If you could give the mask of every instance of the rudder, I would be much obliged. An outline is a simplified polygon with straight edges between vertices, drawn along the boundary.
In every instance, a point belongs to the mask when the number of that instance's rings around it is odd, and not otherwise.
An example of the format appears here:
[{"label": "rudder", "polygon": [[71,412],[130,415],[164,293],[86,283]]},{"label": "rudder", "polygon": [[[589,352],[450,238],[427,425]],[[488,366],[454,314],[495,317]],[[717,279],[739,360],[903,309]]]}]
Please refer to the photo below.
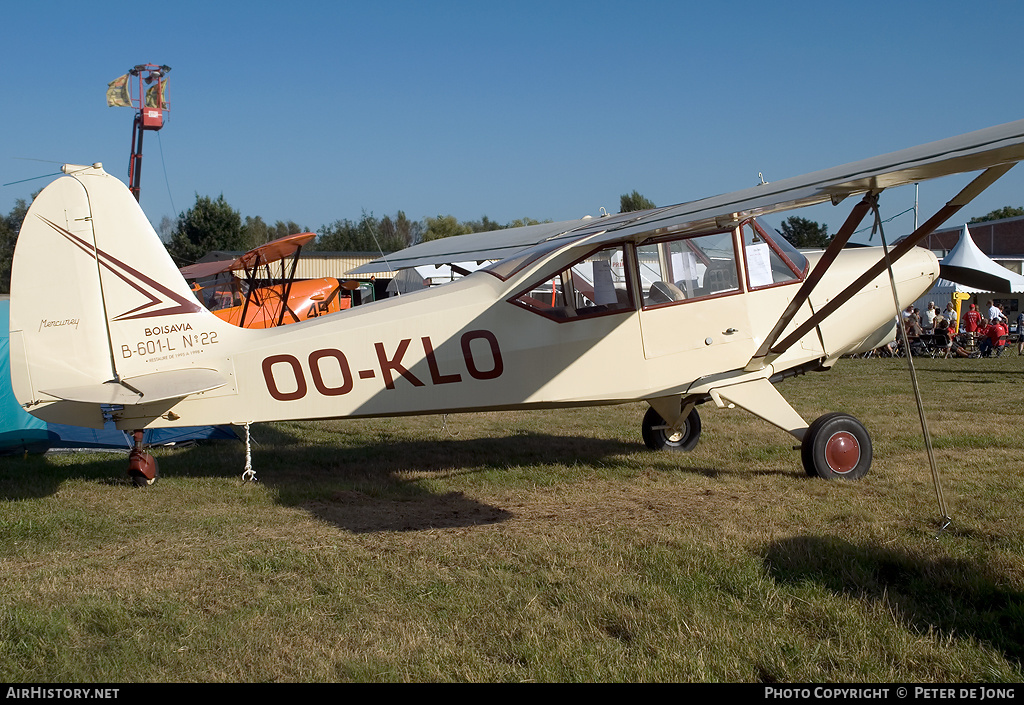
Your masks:
[{"label": "rudder", "polygon": [[[199,305],[135,199],[121,181],[105,173],[100,165],[85,167],[67,165],[66,175],[45,188],[32,203],[19,234],[12,271],[11,326],[12,380],[16,397],[32,414],[63,423],[87,426],[103,425],[99,404],[138,403],[215,388],[219,384],[200,351],[186,359],[172,354],[160,355],[154,331],[214,330],[230,337],[229,327]],[[149,395],[144,401],[140,387],[123,380],[142,380]]]}]

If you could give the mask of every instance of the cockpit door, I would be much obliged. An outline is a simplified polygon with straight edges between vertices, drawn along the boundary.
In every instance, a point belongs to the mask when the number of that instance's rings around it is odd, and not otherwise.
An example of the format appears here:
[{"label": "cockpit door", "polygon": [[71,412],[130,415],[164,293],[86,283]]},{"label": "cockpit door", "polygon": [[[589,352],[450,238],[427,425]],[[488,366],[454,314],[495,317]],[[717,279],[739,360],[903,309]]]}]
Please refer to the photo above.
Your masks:
[{"label": "cockpit door", "polygon": [[642,292],[641,327],[645,358],[653,359],[682,354],[681,362],[693,365],[700,374],[743,366],[755,349],[750,322],[749,302],[742,285],[742,270],[737,257],[738,230],[705,235],[648,242],[637,246],[638,268]]}]

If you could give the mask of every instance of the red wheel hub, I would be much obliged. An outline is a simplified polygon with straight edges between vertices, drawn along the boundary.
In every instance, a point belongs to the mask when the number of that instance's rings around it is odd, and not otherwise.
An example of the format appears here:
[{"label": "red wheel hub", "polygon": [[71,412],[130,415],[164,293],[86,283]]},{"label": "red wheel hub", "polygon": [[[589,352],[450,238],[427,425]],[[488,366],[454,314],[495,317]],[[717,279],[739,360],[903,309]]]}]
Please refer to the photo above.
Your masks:
[{"label": "red wheel hub", "polygon": [[860,446],[854,435],[846,431],[841,431],[832,435],[826,443],[824,456],[826,462],[833,472],[840,474],[846,474],[855,469],[860,459]]}]

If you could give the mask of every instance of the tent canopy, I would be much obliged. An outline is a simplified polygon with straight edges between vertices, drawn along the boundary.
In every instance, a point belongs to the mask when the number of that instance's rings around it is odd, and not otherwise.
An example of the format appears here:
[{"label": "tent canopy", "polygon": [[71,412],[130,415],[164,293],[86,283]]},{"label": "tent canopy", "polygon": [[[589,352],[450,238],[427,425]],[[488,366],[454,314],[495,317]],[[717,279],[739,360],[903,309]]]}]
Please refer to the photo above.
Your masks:
[{"label": "tent canopy", "polygon": [[965,223],[958,244],[940,261],[940,274],[942,278],[969,288],[968,290],[982,292],[1006,292],[1019,293],[1024,292],[1024,277],[1005,268],[984,254],[974,242]]}]

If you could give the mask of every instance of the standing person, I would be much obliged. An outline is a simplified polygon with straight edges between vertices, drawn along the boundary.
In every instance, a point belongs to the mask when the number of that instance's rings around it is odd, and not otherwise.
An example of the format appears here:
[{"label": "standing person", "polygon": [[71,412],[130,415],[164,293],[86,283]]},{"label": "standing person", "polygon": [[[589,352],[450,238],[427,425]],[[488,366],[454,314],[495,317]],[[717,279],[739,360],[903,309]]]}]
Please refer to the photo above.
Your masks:
[{"label": "standing person", "polygon": [[952,302],[946,303],[946,308],[944,314],[945,319],[947,320],[950,326],[954,331],[958,331],[958,323],[955,308]]},{"label": "standing person", "polygon": [[934,301],[928,303],[926,311],[924,313],[924,319],[922,322],[922,326],[925,332],[931,333],[934,329],[935,325],[935,319],[939,312],[936,308]]},{"label": "standing person", "polygon": [[1024,354],[1024,310],[1021,310],[1018,314],[1016,321],[1018,340],[1018,356]]},{"label": "standing person", "polygon": [[968,312],[964,317],[965,331],[969,333],[975,333],[978,329],[981,322],[981,315],[977,310],[977,304],[972,303]]},{"label": "standing person", "polygon": [[988,300],[986,304],[988,308],[987,317],[990,322],[998,318],[1002,315],[999,309],[992,300]]}]

